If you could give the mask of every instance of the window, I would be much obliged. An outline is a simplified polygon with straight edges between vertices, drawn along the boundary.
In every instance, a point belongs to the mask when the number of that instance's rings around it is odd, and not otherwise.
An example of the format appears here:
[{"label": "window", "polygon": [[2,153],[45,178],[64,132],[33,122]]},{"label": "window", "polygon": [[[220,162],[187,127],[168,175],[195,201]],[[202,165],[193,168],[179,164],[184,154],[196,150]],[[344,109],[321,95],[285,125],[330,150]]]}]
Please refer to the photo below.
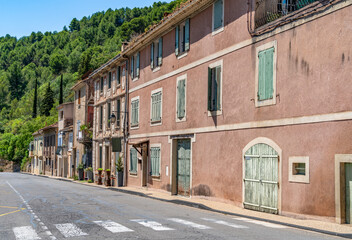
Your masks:
[{"label": "window", "polygon": [[112,78],[112,74],[110,71],[108,74],[108,87],[110,90],[111,86]]},{"label": "window", "polygon": [[121,107],[121,100],[119,99],[117,99],[116,106],[116,126],[117,128],[120,127],[120,123]]},{"label": "window", "polygon": [[185,22],[176,27],[175,34],[175,52],[176,56],[182,55],[184,53],[190,49],[190,21],[188,18]]},{"label": "window", "polygon": [[131,76],[132,80],[134,80],[138,78],[140,73],[139,74],[140,68],[139,70],[140,66],[140,54],[138,51],[138,53],[131,57]]},{"label": "window", "polygon": [[139,97],[138,97],[134,99],[132,99],[131,104],[131,111],[132,109],[131,116],[131,126],[134,127],[138,126],[139,122]]},{"label": "window", "polygon": [[300,156],[302,157],[289,157],[289,180],[290,182],[309,183],[309,157],[305,156]]},{"label": "window", "polygon": [[76,152],[76,166],[77,168],[80,162],[79,149],[77,149]]},{"label": "window", "polygon": [[102,147],[100,144],[99,149],[99,168],[102,168],[102,150],[103,152]]},{"label": "window", "polygon": [[110,119],[111,113],[111,103],[107,103],[107,125],[109,129],[111,125]]},{"label": "window", "polygon": [[79,135],[79,134],[81,122],[80,120],[77,120],[77,125],[76,136],[78,139]]},{"label": "window", "polygon": [[212,112],[221,111],[222,107],[222,100],[221,96],[222,86],[222,61],[218,62],[210,65],[208,69],[208,111]]},{"label": "window", "polygon": [[224,26],[224,0],[218,0],[214,3],[213,8],[213,34],[215,34],[218,32],[222,31]]},{"label": "window", "polygon": [[161,121],[162,113],[162,93],[161,89],[159,89],[154,91],[153,91],[151,95],[151,122],[159,122]]},{"label": "window", "polygon": [[100,93],[104,92],[103,91],[104,85],[104,81],[103,77],[101,77],[100,82]]},{"label": "window", "polygon": [[82,104],[81,103],[81,90],[79,90],[78,93],[78,105]]},{"label": "window", "polygon": [[187,75],[177,78],[177,96],[176,102],[177,106],[176,111],[177,117],[177,121],[180,121],[185,120],[186,114],[186,79]]},{"label": "window", "polygon": [[121,66],[118,66],[117,68],[116,77],[117,81],[117,85],[118,87],[121,83]]},{"label": "window", "polygon": [[256,94],[255,103],[256,107],[264,106],[268,105],[272,105],[276,103],[276,41],[270,42],[257,48],[256,73]]},{"label": "window", "polygon": [[160,147],[152,147],[150,148],[151,160],[151,176],[160,176]]},{"label": "window", "polygon": [[64,115],[63,111],[60,111],[59,117],[60,115],[60,120],[63,120],[64,116]]},{"label": "window", "polygon": [[100,123],[99,128],[101,131],[103,128],[103,106],[100,106],[100,118],[99,125]]},{"label": "window", "polygon": [[136,174],[137,172],[137,150],[133,148],[131,148],[130,151],[130,173],[132,173]]},{"label": "window", "polygon": [[69,138],[68,149],[69,151],[72,150],[73,142],[73,133],[69,133]]},{"label": "window", "polygon": [[159,40],[152,43],[151,46],[151,69],[155,69],[160,66],[161,66],[162,62],[162,47],[163,39],[161,38],[159,38]]}]

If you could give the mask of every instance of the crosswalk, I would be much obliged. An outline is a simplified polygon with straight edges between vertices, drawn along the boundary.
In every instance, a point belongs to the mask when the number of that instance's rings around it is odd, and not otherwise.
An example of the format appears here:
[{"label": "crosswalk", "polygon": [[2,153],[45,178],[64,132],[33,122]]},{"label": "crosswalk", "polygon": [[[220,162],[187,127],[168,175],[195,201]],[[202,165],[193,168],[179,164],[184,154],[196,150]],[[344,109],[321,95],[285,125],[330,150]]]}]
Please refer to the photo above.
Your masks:
[{"label": "crosswalk", "polygon": [[[237,218],[233,218],[229,221],[225,221],[220,219],[210,218],[201,218],[196,221],[191,221],[179,218],[166,218],[164,224],[150,219],[129,219],[130,225],[136,224],[135,227],[137,230],[137,226],[142,226],[148,229],[159,232],[162,231],[172,231],[177,230],[180,226],[184,226],[200,230],[207,230],[214,229],[219,225],[236,229],[247,229],[250,227],[247,223],[258,225],[268,228],[287,228],[286,226],[245,218]],[[59,239],[84,236],[88,236],[87,231],[81,229],[77,224],[71,223],[62,223],[53,225],[61,235],[56,237]],[[99,220],[91,222],[95,224],[95,225],[104,229],[114,234],[134,232],[133,227],[127,227],[119,223],[109,220]],[[15,236],[16,240],[34,240],[41,239],[40,235],[36,231],[32,226],[13,227],[13,232]],[[244,222],[247,225],[243,225]]]}]

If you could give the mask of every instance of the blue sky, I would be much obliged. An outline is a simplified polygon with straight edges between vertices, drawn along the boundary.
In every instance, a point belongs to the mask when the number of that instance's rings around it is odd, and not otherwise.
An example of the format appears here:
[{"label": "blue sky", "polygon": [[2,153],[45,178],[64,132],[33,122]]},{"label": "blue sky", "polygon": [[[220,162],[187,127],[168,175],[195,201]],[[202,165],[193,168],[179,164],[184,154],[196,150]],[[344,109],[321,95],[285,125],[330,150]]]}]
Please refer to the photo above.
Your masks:
[{"label": "blue sky", "polygon": [[[19,38],[23,36],[29,36],[32,32],[61,31],[66,24],[67,28],[74,17],[80,19],[84,16],[88,16],[99,11],[105,11],[110,8],[113,9],[124,7],[130,7],[128,8],[149,6],[158,0],[0,0],[0,36],[4,36],[8,34]],[[172,0],[162,0],[169,3]]]}]

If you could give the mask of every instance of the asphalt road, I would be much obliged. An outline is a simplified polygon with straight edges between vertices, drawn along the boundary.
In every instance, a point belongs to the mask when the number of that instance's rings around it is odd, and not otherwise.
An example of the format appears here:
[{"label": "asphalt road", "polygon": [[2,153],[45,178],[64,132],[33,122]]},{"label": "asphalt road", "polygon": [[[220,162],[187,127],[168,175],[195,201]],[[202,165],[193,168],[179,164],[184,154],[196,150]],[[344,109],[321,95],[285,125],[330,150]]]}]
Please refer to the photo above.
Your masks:
[{"label": "asphalt road", "polygon": [[245,218],[238,218],[180,205],[160,201],[104,189],[67,182],[17,173],[0,173],[0,240],[59,239],[200,239],[204,240],[208,239],[269,240],[298,240],[309,239],[320,240],[340,238],[263,222],[251,221]]}]

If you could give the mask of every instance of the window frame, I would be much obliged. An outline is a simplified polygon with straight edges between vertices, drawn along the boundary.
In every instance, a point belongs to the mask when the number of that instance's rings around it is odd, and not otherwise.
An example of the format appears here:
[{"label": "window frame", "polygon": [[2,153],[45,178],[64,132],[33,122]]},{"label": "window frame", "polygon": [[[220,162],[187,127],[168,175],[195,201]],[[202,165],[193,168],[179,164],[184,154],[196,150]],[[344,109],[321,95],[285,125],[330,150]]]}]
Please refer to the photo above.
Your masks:
[{"label": "window frame", "polygon": [[[302,183],[310,184],[310,171],[309,160],[309,156],[293,156],[289,157],[289,182]],[[305,165],[305,175],[303,175],[293,174],[294,166],[294,164],[298,164],[300,163],[304,163]]]},{"label": "window frame", "polygon": [[[224,70],[223,65],[223,59],[219,60],[219,61],[209,64],[208,69],[209,71],[209,68],[212,69],[219,67],[220,67],[221,71],[220,88],[220,94],[219,98],[220,102],[220,111],[219,109],[215,110],[209,110],[208,107],[208,103],[209,91],[207,94],[207,107],[208,117],[222,115],[223,105],[223,98],[222,94],[223,90],[223,79],[224,73],[223,75]],[[209,78],[209,73],[208,71],[207,77]],[[207,85],[209,90],[209,86],[208,85],[207,83]]]},{"label": "window frame", "polygon": [[111,102],[107,102],[106,107],[107,107],[106,111],[107,109],[106,113],[106,117],[107,129],[110,129],[111,127],[110,117],[111,115]]},{"label": "window frame", "polygon": [[[133,59],[133,69],[132,82],[134,82],[138,80],[140,76],[140,53],[139,51],[137,52],[131,57],[131,62]],[[130,67],[132,70],[132,66],[130,63]],[[138,75],[137,73],[137,69],[139,69],[138,71]],[[139,67],[139,68],[137,67],[138,65]]]},{"label": "window frame", "polygon": [[[191,33],[190,26],[190,18],[188,18],[176,26],[175,31],[175,40],[177,35],[178,37],[178,51],[176,55],[177,59],[181,59],[187,56],[190,49],[191,42],[190,41],[190,31]],[[186,45],[187,40],[186,37],[186,23],[188,20],[188,33],[189,41],[188,43],[189,45],[187,49]],[[178,32],[178,33],[176,32],[177,30]],[[176,42],[175,45],[176,47]],[[182,48],[182,52],[181,50]]]},{"label": "window frame", "polygon": [[116,88],[119,88],[121,85],[121,77],[122,73],[121,70],[121,66],[117,66],[116,69]]},{"label": "window frame", "polygon": [[[225,14],[225,0],[217,0],[213,3],[212,16],[212,36],[217,35],[219,33],[224,31]],[[222,7],[223,7],[222,12],[222,26],[216,29],[215,28],[215,2],[217,2],[217,1],[221,1],[223,2]]]},{"label": "window frame", "polygon": [[[182,122],[186,121],[187,115],[187,74],[184,74],[184,75],[177,77],[176,82],[176,109],[175,114],[176,122]],[[181,120],[178,116],[178,82],[184,80],[185,82],[185,114],[183,118]]]},{"label": "window frame", "polygon": [[117,102],[115,102],[116,104],[116,116],[115,129],[119,129],[121,124],[121,98],[117,98],[115,101]]},{"label": "window frame", "polygon": [[[131,114],[130,118],[131,120],[130,125],[131,129],[137,129],[139,128],[140,112],[140,98],[141,97],[137,96],[131,99]],[[138,120],[137,118],[138,122],[137,123],[133,125],[132,121],[133,117],[132,119],[133,113],[132,104],[134,101],[138,101]]]},{"label": "window frame", "polygon": [[103,131],[103,112],[104,110],[103,105],[100,105],[99,108],[99,130],[100,132]]},{"label": "window frame", "polygon": [[[277,90],[276,85],[277,79],[277,71],[276,73],[277,67],[277,41],[275,40],[262,45],[257,47],[256,50],[256,56],[255,54],[256,60],[255,81],[255,93],[254,97],[255,101],[255,107],[260,107],[274,105],[276,104],[276,100]],[[259,83],[259,53],[270,48],[274,48],[273,65],[273,97],[270,99],[260,100],[258,99]]]},{"label": "window frame", "polygon": [[[161,149],[161,144],[159,143],[157,144],[150,144],[149,151],[149,160],[150,164],[149,169],[150,170],[149,175],[151,176],[153,180],[160,180],[162,174],[161,173],[161,158],[162,154]],[[152,148],[159,148],[159,162],[158,166],[159,170],[159,175],[153,175],[152,170]]]},{"label": "window frame", "polygon": [[[150,120],[151,126],[161,125],[162,123],[162,114],[163,98],[163,88],[159,88],[152,91],[150,97]],[[153,95],[159,93],[161,94],[160,107],[160,120],[152,120],[152,115],[153,99]]]},{"label": "window frame", "polygon": [[112,87],[112,73],[110,70],[108,73],[108,89],[111,89]]},{"label": "window frame", "polygon": [[100,81],[100,95],[102,95],[104,90],[104,78],[105,77],[101,76]]}]

